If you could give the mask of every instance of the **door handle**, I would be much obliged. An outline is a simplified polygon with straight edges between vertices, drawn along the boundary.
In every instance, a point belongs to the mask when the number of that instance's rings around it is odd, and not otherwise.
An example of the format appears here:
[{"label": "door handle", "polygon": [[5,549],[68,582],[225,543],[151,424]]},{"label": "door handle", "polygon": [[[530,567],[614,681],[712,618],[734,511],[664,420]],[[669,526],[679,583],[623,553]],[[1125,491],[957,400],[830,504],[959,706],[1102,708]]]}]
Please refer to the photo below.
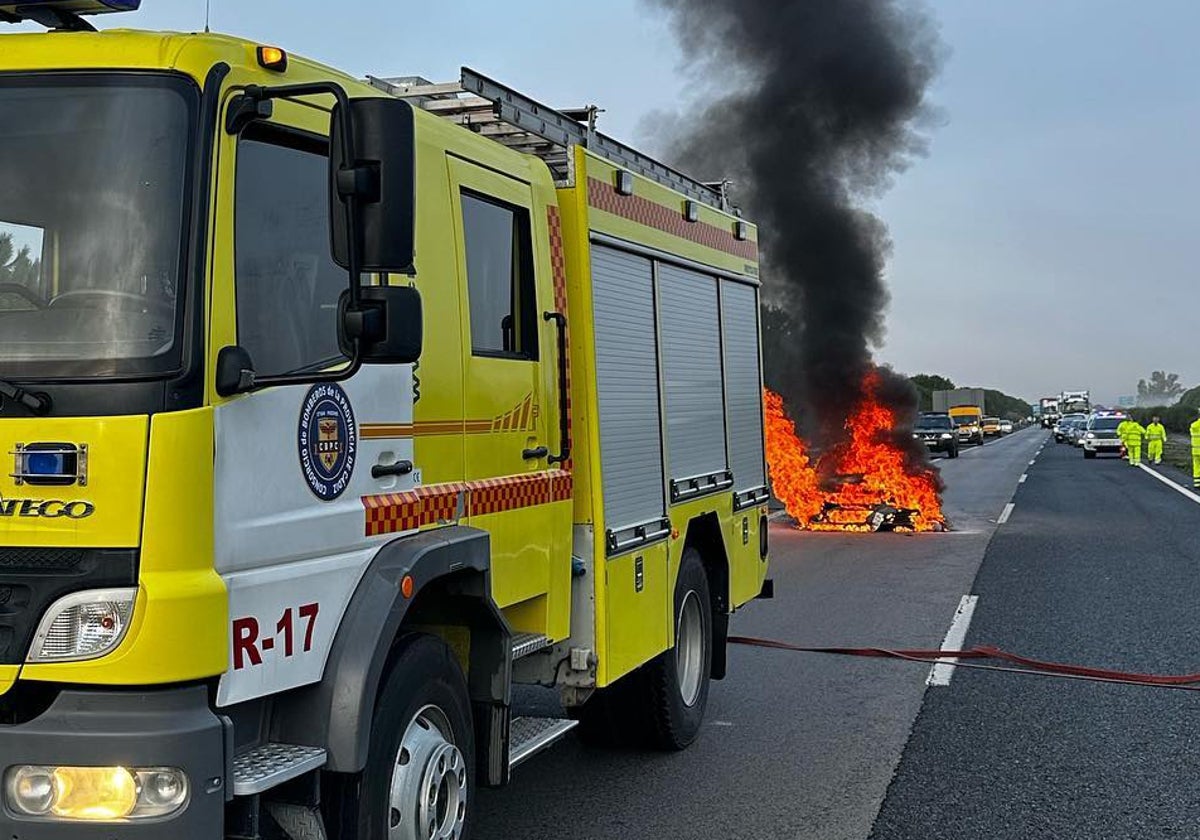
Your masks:
[{"label": "door handle", "polygon": [[408,460],[400,460],[390,464],[376,464],[372,466],[371,471],[372,477],[378,479],[386,477],[407,475],[413,471],[413,463]]},{"label": "door handle", "polygon": [[549,449],[545,446],[540,446],[535,448],[527,448],[523,450],[522,455],[523,459],[528,460],[539,459],[547,457],[549,454]]},{"label": "door handle", "polygon": [[570,458],[570,433],[568,411],[570,396],[568,392],[567,324],[566,315],[557,312],[545,311],[542,318],[548,322],[553,321],[557,328],[559,415],[559,452],[549,457],[549,464],[566,463]]}]

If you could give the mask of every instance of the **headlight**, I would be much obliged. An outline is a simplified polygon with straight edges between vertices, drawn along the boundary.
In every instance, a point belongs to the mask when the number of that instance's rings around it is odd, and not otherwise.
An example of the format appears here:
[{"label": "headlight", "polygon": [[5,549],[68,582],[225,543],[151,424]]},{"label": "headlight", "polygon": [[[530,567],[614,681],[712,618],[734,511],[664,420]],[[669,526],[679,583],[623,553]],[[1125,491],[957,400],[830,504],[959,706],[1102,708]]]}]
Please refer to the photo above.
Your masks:
[{"label": "headlight", "polygon": [[942,433],[940,436],[941,439],[950,439],[954,436],[950,433]]},{"label": "headlight", "polygon": [[97,658],[114,649],[122,640],[127,630],[133,611],[136,588],[92,590],[70,594],[59,599],[47,610],[38,627],[28,658],[28,662],[73,661]]},{"label": "headlight", "polygon": [[1092,432],[1088,432],[1086,435],[1087,440],[1088,439],[1095,439],[1096,435]]},{"label": "headlight", "polygon": [[67,767],[24,765],[9,768],[5,775],[5,799],[10,811],[25,817],[46,820],[109,822],[168,816],[181,809],[187,801],[189,786],[186,774],[177,768]]}]

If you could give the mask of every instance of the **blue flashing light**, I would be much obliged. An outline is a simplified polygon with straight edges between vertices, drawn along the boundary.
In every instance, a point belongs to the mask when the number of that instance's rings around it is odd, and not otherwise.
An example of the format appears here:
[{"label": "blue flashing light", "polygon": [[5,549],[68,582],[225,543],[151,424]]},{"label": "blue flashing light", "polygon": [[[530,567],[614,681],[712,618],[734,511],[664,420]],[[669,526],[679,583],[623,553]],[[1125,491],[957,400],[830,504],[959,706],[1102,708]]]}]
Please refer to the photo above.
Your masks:
[{"label": "blue flashing light", "polygon": [[30,475],[45,476],[60,476],[66,473],[65,457],[62,453],[39,452],[31,452],[26,454],[25,472]]}]

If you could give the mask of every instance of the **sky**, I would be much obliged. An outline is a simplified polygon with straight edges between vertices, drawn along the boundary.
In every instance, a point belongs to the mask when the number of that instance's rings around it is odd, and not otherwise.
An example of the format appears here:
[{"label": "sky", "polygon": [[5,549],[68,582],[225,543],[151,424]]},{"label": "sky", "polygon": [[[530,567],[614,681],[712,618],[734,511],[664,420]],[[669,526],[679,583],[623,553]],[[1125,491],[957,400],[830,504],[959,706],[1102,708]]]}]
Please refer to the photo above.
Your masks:
[{"label": "sky", "polygon": [[[1097,401],[1114,402],[1157,368],[1176,372],[1189,387],[1200,382],[1200,296],[1196,276],[1200,52],[1193,46],[1200,27],[1200,4],[1185,0],[926,0],[923,7],[938,23],[947,54],[942,72],[929,91],[928,149],[871,207],[889,227],[894,245],[886,273],[891,292],[887,338],[876,357],[906,373],[942,373],[961,385],[992,387],[1032,400],[1064,390],[1089,389]],[[601,130],[630,142],[651,138],[656,115],[681,109],[713,89],[685,72],[665,21],[641,0],[588,3],[557,0],[443,0],[435,5],[389,0],[211,0],[212,29],[282,46],[358,75],[421,75],[435,81],[452,80],[464,64],[557,107],[599,104]],[[95,19],[101,25],[194,31],[204,26],[205,0],[144,0],[140,12]]]}]

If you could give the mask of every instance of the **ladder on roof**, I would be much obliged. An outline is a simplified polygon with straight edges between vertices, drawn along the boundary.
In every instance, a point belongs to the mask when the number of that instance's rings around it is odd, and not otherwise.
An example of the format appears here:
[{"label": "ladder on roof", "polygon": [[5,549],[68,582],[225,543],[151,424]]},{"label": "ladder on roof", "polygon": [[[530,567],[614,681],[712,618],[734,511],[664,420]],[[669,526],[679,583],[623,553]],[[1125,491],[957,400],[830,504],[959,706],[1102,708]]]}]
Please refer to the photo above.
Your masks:
[{"label": "ladder on roof", "polygon": [[420,77],[382,78],[367,76],[368,83],[377,88],[523,153],[535,155],[544,160],[559,183],[573,184],[571,146],[579,145],[621,167],[655,181],[688,197],[727,212],[732,212],[724,182],[713,184],[696,180],[595,130],[597,107],[556,110],[527,97],[464,66],[459,82],[434,83]]}]

